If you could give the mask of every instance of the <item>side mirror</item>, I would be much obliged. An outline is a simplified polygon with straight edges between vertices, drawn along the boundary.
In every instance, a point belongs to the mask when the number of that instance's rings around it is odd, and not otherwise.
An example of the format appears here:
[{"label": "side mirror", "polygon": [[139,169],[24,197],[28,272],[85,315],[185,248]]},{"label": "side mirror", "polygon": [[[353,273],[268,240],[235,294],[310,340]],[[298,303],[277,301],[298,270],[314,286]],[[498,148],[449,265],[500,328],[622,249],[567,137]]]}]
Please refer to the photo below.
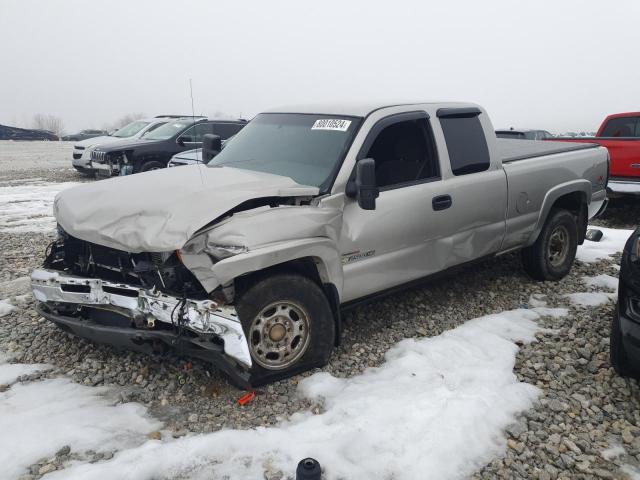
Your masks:
[{"label": "side mirror", "polygon": [[178,137],[176,141],[177,144],[181,146],[185,146],[184,139],[182,137]]},{"label": "side mirror", "polygon": [[204,163],[208,162],[218,154],[222,149],[222,141],[220,136],[212,134],[203,134],[202,153],[202,159]]},{"label": "side mirror", "polygon": [[356,175],[355,182],[348,182],[346,195],[356,198],[360,207],[365,210],[375,210],[376,206],[376,199],[379,195],[379,190],[376,183],[375,164],[375,160],[371,158],[360,159],[356,165]]}]

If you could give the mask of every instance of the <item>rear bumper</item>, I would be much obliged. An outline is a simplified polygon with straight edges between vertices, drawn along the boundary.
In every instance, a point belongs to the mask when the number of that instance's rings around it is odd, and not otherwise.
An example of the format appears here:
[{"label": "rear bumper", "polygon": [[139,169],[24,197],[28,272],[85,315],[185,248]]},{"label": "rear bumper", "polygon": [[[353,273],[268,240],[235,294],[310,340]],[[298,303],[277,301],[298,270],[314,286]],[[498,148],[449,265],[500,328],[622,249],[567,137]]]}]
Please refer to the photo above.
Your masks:
[{"label": "rear bumper", "polygon": [[[95,278],[87,278],[68,275],[54,270],[39,269],[32,272],[31,281],[34,298],[48,307],[44,310],[68,309],[77,310],[82,306],[94,308],[109,308],[114,311],[113,316],[130,319],[129,325],[141,325],[145,328],[125,327],[119,329],[120,333],[130,331],[132,336],[141,335],[158,336],[161,340],[166,334],[175,337],[166,327],[176,325],[177,321],[176,311],[184,311],[182,327],[193,333],[196,338],[206,339],[215,336],[224,342],[224,354],[245,367],[251,367],[252,363],[247,343],[241,323],[232,306],[221,306],[210,300],[183,299],[152,290],[148,290],[135,286],[110,282]],[[81,328],[85,321],[73,315],[66,315],[67,323],[75,321],[81,323],[75,326],[77,331],[86,332],[87,328]],[[165,329],[158,328],[157,322],[165,323]],[[118,332],[109,332],[110,338]],[[63,323],[60,319],[55,323]]]},{"label": "rear bumper", "polygon": [[636,180],[634,179],[612,178],[608,181],[607,190],[609,194],[618,195],[640,195],[640,177]]}]

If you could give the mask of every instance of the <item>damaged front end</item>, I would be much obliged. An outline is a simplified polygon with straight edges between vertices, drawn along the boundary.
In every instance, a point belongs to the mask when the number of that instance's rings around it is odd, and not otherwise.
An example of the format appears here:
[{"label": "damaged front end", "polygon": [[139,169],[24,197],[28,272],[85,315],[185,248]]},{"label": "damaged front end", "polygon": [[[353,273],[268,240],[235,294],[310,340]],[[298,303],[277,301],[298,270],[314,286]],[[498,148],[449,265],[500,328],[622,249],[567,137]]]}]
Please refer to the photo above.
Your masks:
[{"label": "damaged front end", "polygon": [[242,326],[233,306],[225,304],[223,295],[208,295],[194,276],[182,263],[177,252],[147,253],[130,253],[84,241],[60,231],[59,238],[50,246],[43,268],[33,271],[31,279],[34,296],[40,303],[39,312],[65,330],[90,340],[148,353],[163,353],[170,349],[214,363],[232,377],[238,385],[248,385],[248,370],[251,366],[251,358]]}]

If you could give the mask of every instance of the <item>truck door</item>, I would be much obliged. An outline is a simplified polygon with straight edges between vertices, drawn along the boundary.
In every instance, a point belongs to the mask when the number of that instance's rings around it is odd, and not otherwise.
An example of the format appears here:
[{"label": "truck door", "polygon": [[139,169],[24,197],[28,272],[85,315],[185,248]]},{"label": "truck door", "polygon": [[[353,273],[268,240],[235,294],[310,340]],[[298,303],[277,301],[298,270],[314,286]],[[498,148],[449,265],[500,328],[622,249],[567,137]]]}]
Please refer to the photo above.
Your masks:
[{"label": "truck door", "polygon": [[376,163],[376,179],[380,191],[375,210],[367,211],[360,208],[356,201],[348,200],[345,205],[339,246],[342,256],[344,283],[342,301],[348,301],[425,276],[443,269],[454,246],[448,234],[449,212],[452,205],[446,185],[443,184],[438,157],[428,115],[422,111],[393,115],[380,120],[372,129],[358,154],[358,158],[373,158]]},{"label": "truck door", "polygon": [[449,160],[447,177],[444,182],[447,186],[446,193],[450,195],[454,206],[448,219],[447,228],[454,244],[448,260],[448,266],[456,265],[500,251],[505,232],[505,221],[507,202],[507,183],[506,174],[502,166],[501,158],[491,158],[485,132],[494,132],[490,122],[481,116],[487,115],[476,108],[443,108],[436,111],[446,144]]}]

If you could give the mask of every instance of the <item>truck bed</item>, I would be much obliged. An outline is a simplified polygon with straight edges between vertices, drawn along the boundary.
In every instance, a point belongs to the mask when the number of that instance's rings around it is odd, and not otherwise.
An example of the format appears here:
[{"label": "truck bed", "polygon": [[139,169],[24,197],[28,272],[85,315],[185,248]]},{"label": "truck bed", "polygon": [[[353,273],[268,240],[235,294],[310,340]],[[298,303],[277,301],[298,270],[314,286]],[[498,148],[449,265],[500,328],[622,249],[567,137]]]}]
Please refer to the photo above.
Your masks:
[{"label": "truck bed", "polygon": [[507,139],[497,138],[497,144],[503,163],[509,163],[530,158],[579,150],[597,148],[600,146],[595,143],[574,143],[547,141],[525,140]]}]

